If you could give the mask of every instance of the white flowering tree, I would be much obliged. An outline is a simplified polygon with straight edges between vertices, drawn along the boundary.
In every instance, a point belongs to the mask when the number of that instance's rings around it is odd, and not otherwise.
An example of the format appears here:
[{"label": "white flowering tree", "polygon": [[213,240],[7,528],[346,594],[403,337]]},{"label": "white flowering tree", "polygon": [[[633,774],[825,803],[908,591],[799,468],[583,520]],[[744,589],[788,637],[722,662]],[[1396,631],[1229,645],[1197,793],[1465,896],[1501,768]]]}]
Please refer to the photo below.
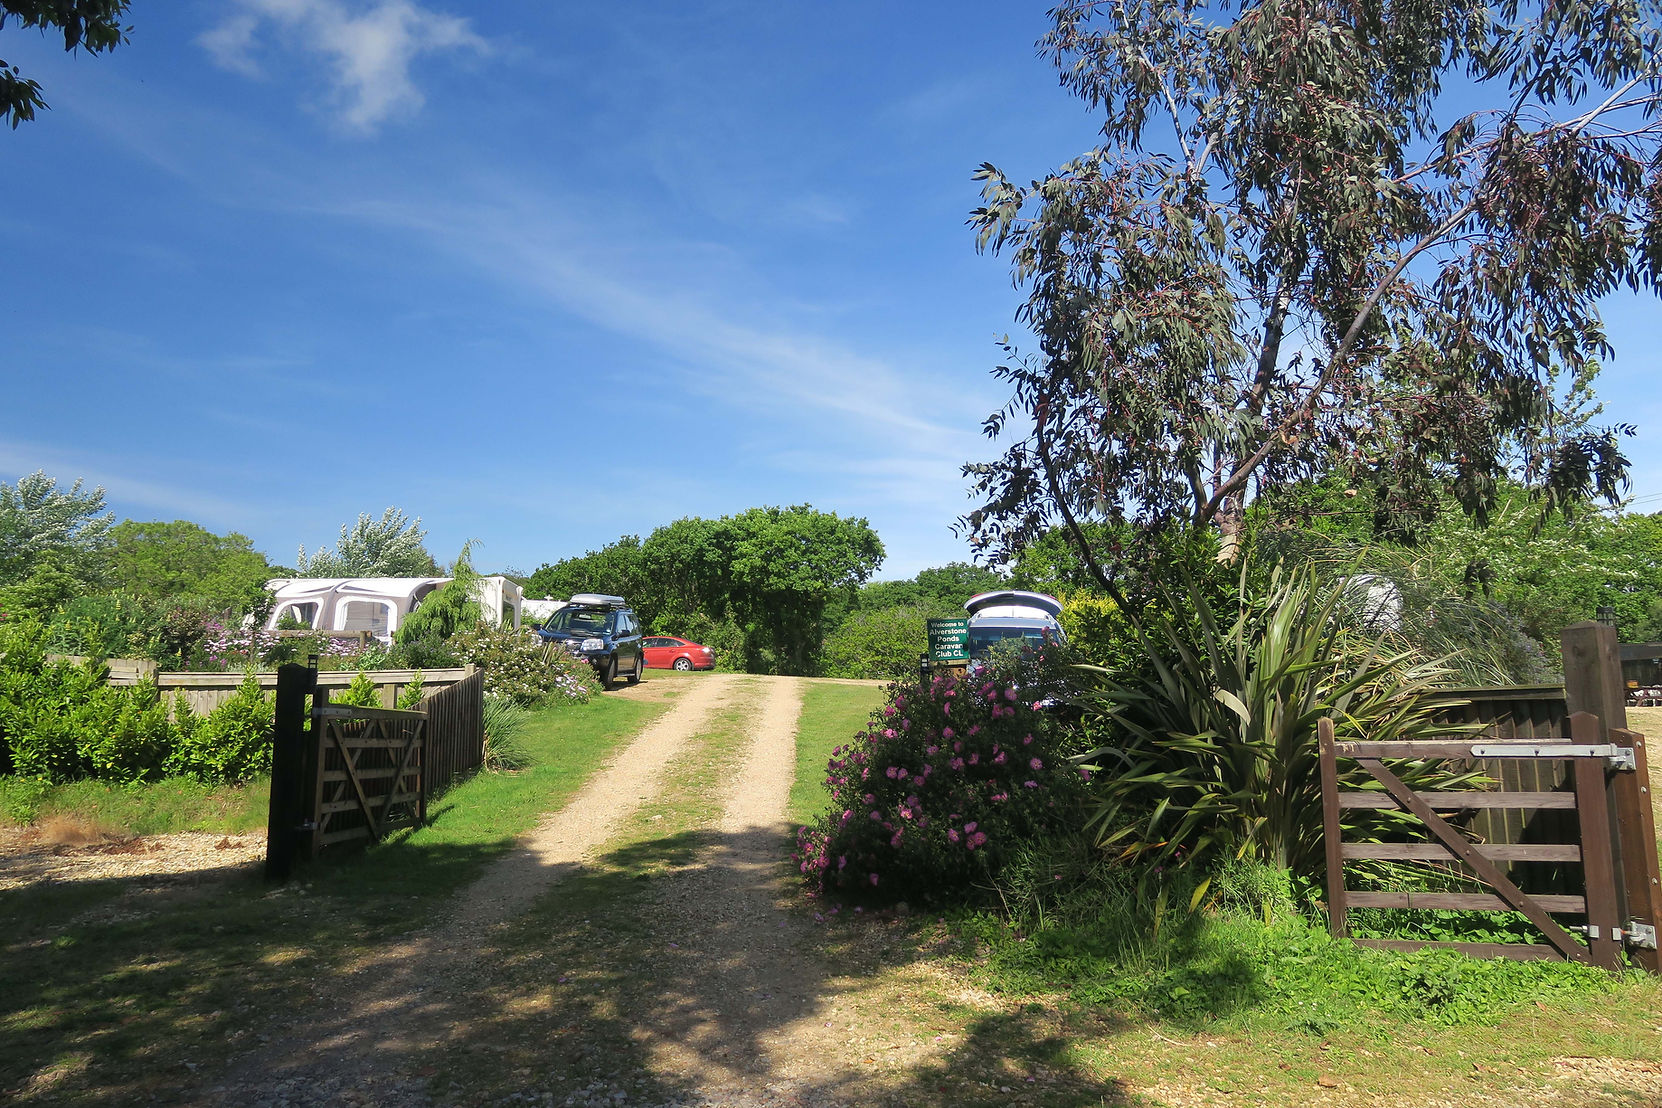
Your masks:
[{"label": "white flowering tree", "polygon": [[303,546],[298,550],[298,574],[303,577],[400,577],[437,575],[438,567],[422,543],[425,536],[419,516],[412,521],[395,507],[389,507],[378,520],[364,512],[352,525],[342,525],[336,548],[322,547],[309,556]]}]

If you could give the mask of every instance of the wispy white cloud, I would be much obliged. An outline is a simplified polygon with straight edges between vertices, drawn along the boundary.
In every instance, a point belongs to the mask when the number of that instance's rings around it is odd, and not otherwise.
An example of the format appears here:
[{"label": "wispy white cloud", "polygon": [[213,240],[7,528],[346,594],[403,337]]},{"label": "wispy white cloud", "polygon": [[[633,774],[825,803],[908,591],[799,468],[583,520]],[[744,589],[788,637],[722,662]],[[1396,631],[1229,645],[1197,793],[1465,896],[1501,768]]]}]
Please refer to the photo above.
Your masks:
[{"label": "wispy white cloud", "polygon": [[248,515],[247,505],[163,480],[153,480],[135,471],[133,458],[66,450],[31,442],[0,440],[0,480],[14,481],[18,477],[41,469],[59,480],[61,486],[79,478],[89,487],[103,487],[109,501],[120,506],[120,514],[128,514],[134,507],[161,515],[188,517],[217,526],[235,525]]},{"label": "wispy white cloud", "polygon": [[414,114],[426,100],[410,75],[412,64],[422,55],[462,51],[486,55],[490,45],[472,30],[466,19],[428,10],[409,0],[381,0],[367,6],[340,0],[239,0],[238,6],[196,40],[222,68],[254,78],[265,74],[255,55],[268,25],[285,45],[320,57],[328,70],[340,121],[349,129],[368,133],[393,116]]}]

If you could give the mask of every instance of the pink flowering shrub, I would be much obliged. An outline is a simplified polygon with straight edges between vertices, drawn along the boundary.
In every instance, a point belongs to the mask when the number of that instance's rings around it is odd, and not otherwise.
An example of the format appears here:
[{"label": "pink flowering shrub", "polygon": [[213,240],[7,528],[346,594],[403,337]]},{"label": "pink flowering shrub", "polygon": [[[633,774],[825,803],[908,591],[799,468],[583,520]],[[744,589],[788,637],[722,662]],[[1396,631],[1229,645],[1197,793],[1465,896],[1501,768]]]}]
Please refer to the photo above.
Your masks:
[{"label": "pink flowering shrub", "polygon": [[834,751],[827,770],[833,805],[816,825],[800,829],[795,859],[813,894],[854,902],[934,902],[971,900],[990,890],[1001,866],[1022,843],[1080,826],[1089,777],[1068,759],[1087,748],[1072,713],[1053,699],[1071,670],[1072,656],[1052,645],[1043,651],[1003,657],[981,672],[961,678],[951,675],[891,685],[886,704],[851,742]]}]

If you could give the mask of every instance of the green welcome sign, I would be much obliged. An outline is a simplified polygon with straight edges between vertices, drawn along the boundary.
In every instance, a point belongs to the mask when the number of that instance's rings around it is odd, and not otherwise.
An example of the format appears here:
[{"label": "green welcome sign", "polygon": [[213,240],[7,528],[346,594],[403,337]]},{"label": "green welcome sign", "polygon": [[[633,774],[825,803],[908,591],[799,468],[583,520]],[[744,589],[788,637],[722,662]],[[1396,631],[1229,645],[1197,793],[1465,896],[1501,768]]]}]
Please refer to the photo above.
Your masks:
[{"label": "green welcome sign", "polygon": [[968,618],[931,618],[926,621],[930,660],[934,663],[963,663],[969,660]]}]

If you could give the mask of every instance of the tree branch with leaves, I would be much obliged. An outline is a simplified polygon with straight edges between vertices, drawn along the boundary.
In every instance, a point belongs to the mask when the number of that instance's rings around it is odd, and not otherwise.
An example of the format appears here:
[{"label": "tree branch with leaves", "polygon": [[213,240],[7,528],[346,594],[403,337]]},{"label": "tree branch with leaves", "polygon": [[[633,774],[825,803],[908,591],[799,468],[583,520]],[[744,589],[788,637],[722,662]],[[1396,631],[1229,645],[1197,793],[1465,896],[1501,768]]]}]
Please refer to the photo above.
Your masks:
[{"label": "tree branch with leaves", "polygon": [[[965,466],[979,505],[959,522],[983,556],[1005,561],[1058,523],[1082,542],[1093,524],[1153,542],[1175,530],[1212,531],[1230,557],[1249,501],[1267,488],[1339,471],[1372,489],[1384,531],[1407,535],[1434,515],[1442,489],[1481,522],[1506,478],[1523,484],[1542,508],[1568,511],[1594,498],[1616,499],[1625,480],[1624,425],[1598,426],[1590,385],[1610,351],[1597,302],[1616,290],[1662,292],[1662,26],[1643,0],[1491,6],[1473,1],[1267,0],[1223,10],[1184,0],[1065,0],[1041,46],[1068,88],[1103,114],[1102,145],[1026,186],[983,164],[984,202],[971,216],[978,248],[1008,255],[1037,349],[998,367],[1013,396],[984,426],[990,438],[1013,437],[998,460]],[[1113,587],[1118,564],[1151,544],[1084,558],[1101,585]]]}]

